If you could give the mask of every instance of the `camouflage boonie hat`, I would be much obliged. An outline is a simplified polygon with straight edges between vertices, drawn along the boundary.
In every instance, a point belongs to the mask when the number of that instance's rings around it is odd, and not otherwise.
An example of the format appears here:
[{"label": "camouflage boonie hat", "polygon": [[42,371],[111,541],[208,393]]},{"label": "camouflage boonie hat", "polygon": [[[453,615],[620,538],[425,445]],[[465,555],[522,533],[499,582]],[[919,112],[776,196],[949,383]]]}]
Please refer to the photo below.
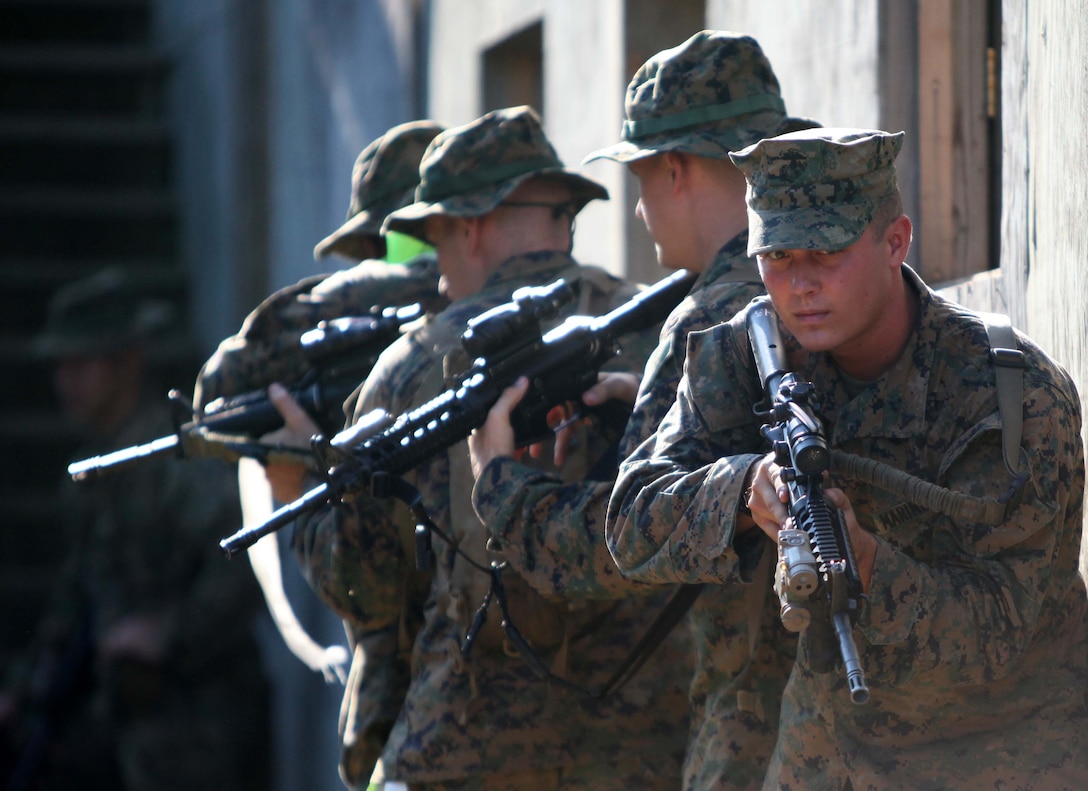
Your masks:
[{"label": "camouflage boonie hat", "polygon": [[608,192],[602,185],[567,169],[546,137],[539,116],[530,107],[522,106],[493,111],[470,123],[441,133],[431,143],[424,155],[420,168],[421,176],[415,203],[390,214],[382,229],[398,231],[423,239],[424,218],[439,215],[473,217],[488,214],[522,183],[532,177],[545,176],[561,180],[570,190],[579,210],[592,199],[608,199]]},{"label": "camouflage boonie hat", "polygon": [[107,268],[93,275],[61,287],[50,300],[44,329],[32,343],[33,352],[45,357],[92,356],[108,354],[145,340],[170,328],[174,322],[176,311],[164,300],[152,299],[140,293],[129,275],[119,268]]},{"label": "camouflage boonie hat", "polygon": [[894,162],[902,146],[904,134],[862,129],[828,128],[799,131],[761,141],[731,156],[732,160],[745,175],[748,183],[746,194],[749,222],[748,252],[750,256],[776,249],[838,250],[849,246],[858,240],[867,228],[880,201],[898,188]]},{"label": "camouflage boonie hat", "polygon": [[582,163],[604,158],[624,163],[661,153],[675,151],[724,160],[732,151],[792,129],[816,125],[812,120],[787,118],[777,79],[758,42],[750,36],[726,31],[702,30],[677,47],[662,51],[648,60],[635,74],[627,88],[622,142],[589,154]]},{"label": "camouflage boonie hat", "polygon": [[415,189],[419,182],[419,167],[421,158],[429,143],[443,128],[429,119],[396,125],[366,147],[357,158],[352,171],[352,195],[345,223],[314,247],[314,257],[319,260],[333,253],[351,260],[361,260],[368,257],[367,247],[359,244],[359,238],[380,237],[382,224],[389,213],[412,202]]}]

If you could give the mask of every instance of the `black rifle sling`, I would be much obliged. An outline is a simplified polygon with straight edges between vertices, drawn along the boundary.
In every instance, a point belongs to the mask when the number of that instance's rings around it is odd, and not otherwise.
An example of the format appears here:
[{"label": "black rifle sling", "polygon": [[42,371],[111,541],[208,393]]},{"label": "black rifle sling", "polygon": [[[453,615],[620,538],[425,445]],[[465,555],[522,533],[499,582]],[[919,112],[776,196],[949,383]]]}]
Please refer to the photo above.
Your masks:
[{"label": "black rifle sling", "polygon": [[685,584],[677,587],[675,592],[620,666],[604,686],[594,694],[598,697],[604,697],[620,688],[632,678],[688,611],[703,590],[703,584]]}]

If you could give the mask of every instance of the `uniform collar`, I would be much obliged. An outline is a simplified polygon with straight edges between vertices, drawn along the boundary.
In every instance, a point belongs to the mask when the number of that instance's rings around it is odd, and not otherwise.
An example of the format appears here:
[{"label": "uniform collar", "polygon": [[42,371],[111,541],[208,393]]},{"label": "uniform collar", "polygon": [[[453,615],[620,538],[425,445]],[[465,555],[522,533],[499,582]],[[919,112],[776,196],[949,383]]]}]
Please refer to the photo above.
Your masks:
[{"label": "uniform collar", "polygon": [[906,438],[924,435],[927,430],[926,402],[930,376],[934,363],[940,318],[936,309],[938,298],[911,268],[903,265],[903,276],[909,287],[919,298],[918,318],[907,344],[896,363],[888,371],[865,387],[852,399],[848,393],[844,377],[827,354],[814,355],[810,360],[809,376],[814,383],[835,383],[832,388],[819,387],[822,413],[832,419],[831,442],[835,447],[854,437],[875,437]]},{"label": "uniform collar", "polygon": [[568,254],[562,251],[544,250],[515,255],[502,262],[488,277],[483,288],[487,290],[504,286],[512,281],[536,281],[547,282],[550,275],[576,265],[575,260]]},{"label": "uniform collar", "polygon": [[759,274],[755,259],[747,256],[747,245],[748,233],[746,229],[730,240],[718,251],[710,265],[700,275],[691,290],[692,293],[711,285],[732,271],[740,269],[749,269],[753,272]]}]

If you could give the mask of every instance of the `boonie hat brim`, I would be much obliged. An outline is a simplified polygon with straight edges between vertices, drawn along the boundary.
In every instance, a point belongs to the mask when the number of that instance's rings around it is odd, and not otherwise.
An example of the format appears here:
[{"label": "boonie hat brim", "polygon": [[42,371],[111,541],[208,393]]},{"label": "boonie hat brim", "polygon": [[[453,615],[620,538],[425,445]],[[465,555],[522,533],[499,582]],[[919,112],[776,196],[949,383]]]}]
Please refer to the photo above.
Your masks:
[{"label": "boonie hat brim", "polygon": [[561,181],[571,190],[573,199],[579,203],[579,210],[593,199],[607,200],[609,196],[606,188],[596,182],[561,168],[534,171],[517,176],[499,184],[468,192],[456,194],[435,202],[419,201],[392,212],[383,223],[383,232],[396,231],[430,242],[425,235],[425,222],[428,217],[443,215],[461,217],[472,217],[481,216],[494,210],[520,185],[531,178],[545,177]]}]

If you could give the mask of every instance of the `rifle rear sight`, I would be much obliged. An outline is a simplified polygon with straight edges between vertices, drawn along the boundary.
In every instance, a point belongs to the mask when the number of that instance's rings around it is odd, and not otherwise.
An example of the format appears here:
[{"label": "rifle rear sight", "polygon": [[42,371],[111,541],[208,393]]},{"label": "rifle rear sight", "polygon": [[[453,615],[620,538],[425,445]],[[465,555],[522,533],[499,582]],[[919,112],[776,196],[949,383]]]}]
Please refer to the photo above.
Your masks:
[{"label": "rifle rear sight", "polygon": [[797,381],[794,374],[788,373],[782,378],[772,410],[772,415],[775,428],[767,432],[768,438],[772,440],[777,463],[784,468],[791,468],[783,474],[819,476],[830,467],[830,452],[825,438],[822,424],[816,414],[819,407],[815,394],[815,387],[808,381]]},{"label": "rifle rear sight", "polygon": [[470,320],[461,340],[463,348],[472,358],[488,358],[502,352],[504,356],[510,354],[512,349],[535,342],[542,337],[541,322],[557,317],[562,307],[573,301],[576,293],[565,280],[561,279],[544,286],[529,286],[517,289],[512,295],[512,300],[489,310]]}]

